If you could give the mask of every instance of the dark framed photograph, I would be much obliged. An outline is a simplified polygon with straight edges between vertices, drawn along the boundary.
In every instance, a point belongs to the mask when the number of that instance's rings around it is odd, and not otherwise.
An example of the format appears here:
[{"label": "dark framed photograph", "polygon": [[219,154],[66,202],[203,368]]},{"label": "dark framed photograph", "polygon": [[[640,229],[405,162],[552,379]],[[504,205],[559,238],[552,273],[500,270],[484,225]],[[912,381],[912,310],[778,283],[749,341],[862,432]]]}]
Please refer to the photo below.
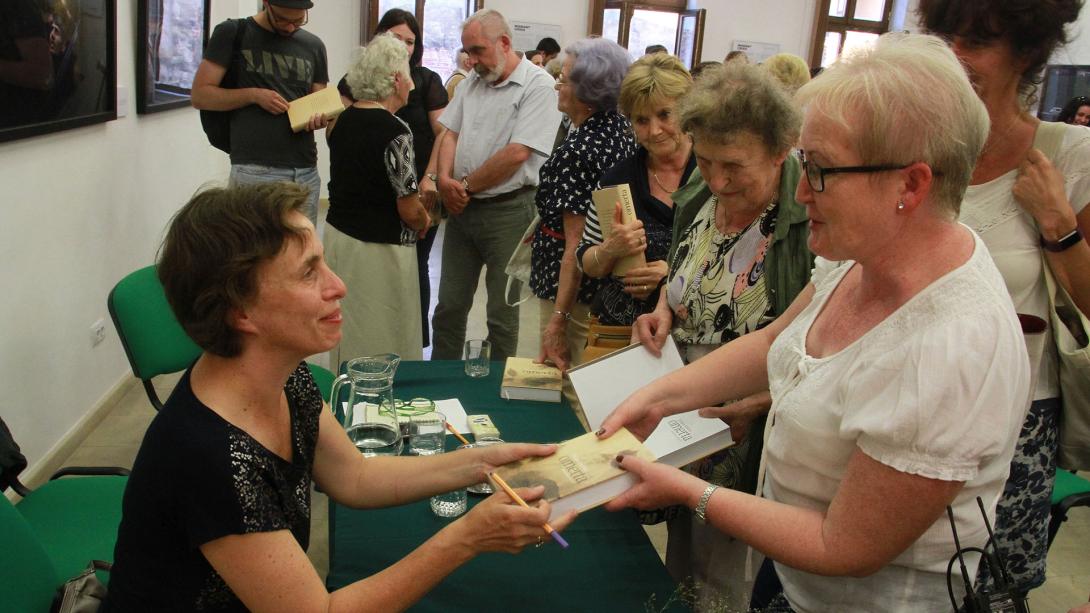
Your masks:
[{"label": "dark framed photograph", "polygon": [[137,35],[137,113],[146,114],[189,105],[192,81],[202,58],[202,51],[209,35],[210,0],[138,0]]},{"label": "dark framed photograph", "polygon": [[33,136],[113,120],[117,117],[116,86],[116,0],[1,0],[0,5],[0,142]]}]

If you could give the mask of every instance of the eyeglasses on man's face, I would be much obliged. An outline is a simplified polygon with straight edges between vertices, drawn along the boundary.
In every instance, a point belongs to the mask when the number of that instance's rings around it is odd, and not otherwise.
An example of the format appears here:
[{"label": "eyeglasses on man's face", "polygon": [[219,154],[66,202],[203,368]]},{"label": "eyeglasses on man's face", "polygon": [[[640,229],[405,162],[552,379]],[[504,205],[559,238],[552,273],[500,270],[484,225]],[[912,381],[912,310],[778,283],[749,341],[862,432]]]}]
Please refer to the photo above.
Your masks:
[{"label": "eyeglasses on man's face", "polygon": [[283,27],[289,25],[300,28],[308,23],[309,15],[309,11],[305,11],[302,18],[294,20],[290,20],[278,14],[273,10],[271,5],[266,4],[266,8],[269,15],[274,23]]},{"label": "eyeglasses on man's face", "polygon": [[804,173],[811,190],[818,193],[823,192],[825,188],[825,176],[831,174],[870,173],[907,169],[912,164],[898,165],[872,165],[823,168],[811,160],[806,159],[806,153],[800,151]]}]

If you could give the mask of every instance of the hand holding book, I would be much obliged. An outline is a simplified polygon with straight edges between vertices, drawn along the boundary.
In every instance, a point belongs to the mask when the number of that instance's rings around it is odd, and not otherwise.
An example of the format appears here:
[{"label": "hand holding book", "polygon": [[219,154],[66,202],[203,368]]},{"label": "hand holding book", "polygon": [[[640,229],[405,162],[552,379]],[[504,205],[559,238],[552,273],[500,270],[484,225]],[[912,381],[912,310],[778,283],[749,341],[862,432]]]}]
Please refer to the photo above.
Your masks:
[{"label": "hand holding book", "polygon": [[652,510],[680,504],[692,508],[708,483],[697,477],[670,465],[658,462],[651,462],[638,457],[618,456],[616,465],[639,478],[639,482],[606,504],[605,508],[610,511],[617,511],[629,507],[643,510]]}]

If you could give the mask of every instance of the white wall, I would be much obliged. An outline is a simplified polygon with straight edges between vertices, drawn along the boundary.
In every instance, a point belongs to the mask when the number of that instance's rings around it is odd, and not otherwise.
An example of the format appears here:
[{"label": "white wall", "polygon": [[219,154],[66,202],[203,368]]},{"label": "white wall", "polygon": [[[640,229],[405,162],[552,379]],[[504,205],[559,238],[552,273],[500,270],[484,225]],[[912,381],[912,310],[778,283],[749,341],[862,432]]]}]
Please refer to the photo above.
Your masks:
[{"label": "white wall", "polygon": [[[4,191],[0,228],[0,285],[5,291],[0,304],[0,390],[0,413],[34,466],[128,371],[128,365],[104,305],[108,291],[125,273],[152,263],[167,220],[202,184],[227,178],[227,157],[207,144],[195,109],[183,108],[145,116],[135,114],[135,40],[136,0],[119,0],[117,20],[118,84],[127,91],[129,115],[115,121],[39,137],[0,144],[0,178]],[[350,48],[358,42],[358,4],[352,0],[322,0],[309,25],[330,46],[330,71],[338,77],[344,72]],[[230,0],[213,2],[212,22],[254,12],[256,0]],[[107,340],[92,349],[90,325],[100,317],[107,321]],[[321,168],[329,168],[323,142]]]},{"label": "white wall", "polygon": [[536,0],[485,0],[485,7],[497,10],[509,20],[558,25],[562,27],[563,37],[558,39],[562,49],[571,43],[587,36],[589,7],[587,0],[548,0],[543,2]]},{"label": "white wall", "polygon": [[780,52],[789,53],[808,59],[812,36],[815,0],[765,0],[758,2],[747,0],[688,0],[689,9],[707,9],[702,54],[702,61],[722,61],[736,40],[780,44]]}]

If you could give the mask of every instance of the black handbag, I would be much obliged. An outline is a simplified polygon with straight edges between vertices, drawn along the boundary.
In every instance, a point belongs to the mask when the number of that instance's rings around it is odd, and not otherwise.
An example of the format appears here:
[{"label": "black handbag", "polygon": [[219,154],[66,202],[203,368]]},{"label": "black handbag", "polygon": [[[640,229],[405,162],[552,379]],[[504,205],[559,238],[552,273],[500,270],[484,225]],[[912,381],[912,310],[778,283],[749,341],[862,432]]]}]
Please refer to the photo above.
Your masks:
[{"label": "black handbag", "polygon": [[[202,128],[212,146],[229,154],[231,149],[230,138],[230,122],[233,111],[199,110]],[[234,22],[236,31],[234,35],[231,58],[226,71],[220,83],[220,87],[227,88],[234,88],[237,84],[237,66],[243,32],[248,18],[228,20]]]}]

